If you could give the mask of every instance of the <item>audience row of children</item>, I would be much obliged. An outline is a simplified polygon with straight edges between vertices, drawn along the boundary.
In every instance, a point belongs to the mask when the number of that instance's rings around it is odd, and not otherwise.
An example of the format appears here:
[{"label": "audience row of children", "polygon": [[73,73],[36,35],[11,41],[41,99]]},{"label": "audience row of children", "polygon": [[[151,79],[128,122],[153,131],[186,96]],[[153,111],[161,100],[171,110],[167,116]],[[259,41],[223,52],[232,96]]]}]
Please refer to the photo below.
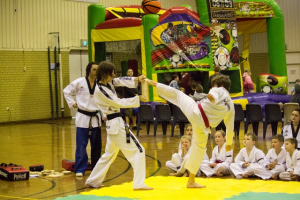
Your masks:
[{"label": "audience row of children", "polygon": [[[237,179],[246,178],[253,176],[259,177],[265,180],[269,179],[294,180],[300,180],[300,153],[297,149],[298,143],[295,138],[288,138],[284,141],[283,135],[275,135],[272,139],[272,147],[268,152],[266,156],[263,151],[255,147],[257,140],[257,136],[252,133],[246,133],[244,139],[244,148],[242,148],[236,156],[233,163],[233,150],[226,152],[225,148],[226,144],[225,137],[225,132],[221,131],[217,131],[215,134],[215,141],[217,145],[213,150],[211,158],[210,160],[206,154],[196,176],[200,176],[202,172],[206,177],[216,176],[221,177],[225,175],[233,174]],[[186,126],[186,133],[180,140],[178,153],[173,154],[171,160],[166,162],[166,167],[170,170],[177,173],[170,173],[170,175],[183,176],[188,176],[188,171],[181,165],[189,155],[189,150],[191,145],[192,135],[192,127],[190,124]],[[283,149],[284,142],[285,145]]]}]

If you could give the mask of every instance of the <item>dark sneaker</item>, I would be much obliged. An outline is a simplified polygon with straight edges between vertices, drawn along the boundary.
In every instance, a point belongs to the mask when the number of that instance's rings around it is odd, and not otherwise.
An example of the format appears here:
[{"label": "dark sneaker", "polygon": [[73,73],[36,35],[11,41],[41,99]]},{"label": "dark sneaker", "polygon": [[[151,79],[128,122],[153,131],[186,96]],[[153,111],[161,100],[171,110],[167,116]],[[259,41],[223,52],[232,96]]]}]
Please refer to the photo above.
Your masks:
[{"label": "dark sneaker", "polygon": [[[132,129],[133,130],[137,130],[137,126],[133,126]],[[139,128],[139,130],[142,130],[142,128]]]}]

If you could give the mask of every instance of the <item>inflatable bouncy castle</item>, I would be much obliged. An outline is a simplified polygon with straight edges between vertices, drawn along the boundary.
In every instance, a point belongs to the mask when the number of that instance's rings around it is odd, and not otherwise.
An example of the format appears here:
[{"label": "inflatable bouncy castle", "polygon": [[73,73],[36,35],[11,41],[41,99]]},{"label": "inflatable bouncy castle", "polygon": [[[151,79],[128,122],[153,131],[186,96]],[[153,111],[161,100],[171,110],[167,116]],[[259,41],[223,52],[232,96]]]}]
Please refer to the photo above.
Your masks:
[{"label": "inflatable bouncy castle", "polygon": [[[194,79],[202,84],[207,93],[207,83],[209,76],[213,74],[213,65],[216,64],[220,66],[223,74],[229,75],[232,82],[230,94],[234,96],[243,96],[243,90],[239,55],[245,58],[249,57],[249,34],[256,32],[267,31],[268,37],[269,65],[269,74],[277,76],[287,76],[286,65],[283,18],[280,8],[274,0],[254,0],[250,1],[240,0],[196,0],[197,12],[192,11],[187,4],[181,7],[163,8],[156,14],[146,14],[141,7],[136,5],[111,7],[107,8],[98,4],[91,4],[88,9],[88,18],[89,60],[99,62],[106,60],[107,42],[126,41],[126,46],[140,45],[141,67],[141,73],[158,82],[164,82],[168,74],[175,73],[182,74],[183,85],[187,78]],[[149,93],[150,101],[164,101],[154,92],[155,88],[149,87]],[[238,35],[243,35],[243,51],[239,53],[238,40]],[[249,61],[244,61],[243,65],[250,69]],[[259,87],[257,91],[265,91]],[[280,91],[286,91],[285,87]],[[281,87],[285,84],[279,83]]]}]

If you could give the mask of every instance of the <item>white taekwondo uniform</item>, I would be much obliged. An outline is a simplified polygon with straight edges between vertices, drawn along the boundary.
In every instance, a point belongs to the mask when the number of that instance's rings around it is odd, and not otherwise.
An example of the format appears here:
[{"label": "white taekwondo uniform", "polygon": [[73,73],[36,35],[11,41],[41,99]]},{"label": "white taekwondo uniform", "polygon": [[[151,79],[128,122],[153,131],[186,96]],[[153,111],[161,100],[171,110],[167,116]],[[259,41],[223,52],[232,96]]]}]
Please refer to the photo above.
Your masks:
[{"label": "white taekwondo uniform", "polygon": [[[223,169],[222,173],[225,175],[229,174],[230,172],[230,164],[232,163],[233,159],[233,150],[226,152],[226,147],[225,149],[226,143],[224,143],[219,153],[219,146],[217,145],[213,150],[211,159],[210,159],[208,164],[201,164],[200,169],[205,175],[209,177],[215,174],[220,167],[224,168]],[[213,163],[217,163],[216,167],[212,168],[208,165]]]},{"label": "white taekwondo uniform", "polygon": [[166,163],[166,167],[169,169],[177,172],[180,168],[184,160],[185,159],[187,158],[190,152],[190,148],[191,149],[190,147],[187,152],[183,157],[182,154],[182,150],[177,153],[174,153],[172,156],[171,160],[167,161]]},{"label": "white taekwondo uniform", "polygon": [[[69,107],[71,108],[76,103],[79,109],[87,111],[92,112],[99,110],[99,106],[96,104],[95,99],[90,93],[87,81],[85,77],[82,77],[75,80],[71,83],[63,90],[65,99],[67,102]],[[101,124],[101,120],[99,120],[95,117],[90,118],[92,117],[83,114],[79,112],[77,112],[75,121],[76,127],[87,128],[89,128],[90,124],[90,119],[92,127],[97,127]],[[71,95],[76,95],[76,102],[74,99]],[[98,115],[100,119],[100,114],[96,114]]]},{"label": "white taekwondo uniform", "polygon": [[[268,152],[264,160],[264,165],[266,170],[271,173],[271,175],[283,172],[286,170],[286,157],[288,153],[287,153],[285,149],[281,149],[280,153],[277,155],[275,151],[275,149],[271,148]],[[267,170],[267,165],[271,163],[276,160],[277,161],[277,165],[272,169],[271,170]]]},{"label": "white taekwondo uniform", "polygon": [[[281,133],[284,137],[285,140],[289,138],[295,138],[298,142],[298,151],[300,147],[300,122],[299,124],[296,131],[294,131],[292,122],[289,122],[289,123],[285,125],[282,129]],[[285,145],[284,144],[282,148],[284,149]]]},{"label": "white taekwondo uniform", "polygon": [[[216,127],[223,119],[226,126],[226,136],[227,144],[231,145],[232,143],[234,123],[234,106],[228,92],[225,88],[221,87],[215,87],[211,89],[209,93],[214,97],[214,101],[212,103],[209,99],[205,99],[200,102],[205,116],[202,115],[197,103],[190,97],[180,91],[173,88],[160,83],[158,83],[156,89],[158,94],[163,98],[175,105],[179,107],[186,116],[189,121],[192,125],[193,129],[193,136],[190,155],[184,162],[182,166],[187,169],[193,174],[196,174],[198,171],[205,154],[206,150],[206,146],[209,130],[209,126]],[[204,119],[206,116],[209,122],[208,128]]]},{"label": "white taekwondo uniform", "polygon": [[[140,103],[139,96],[128,98],[119,99],[115,91],[114,86],[126,86],[130,88],[136,88],[138,83],[137,81],[133,81],[135,77],[122,77],[118,78],[114,78],[113,81],[106,86],[102,84],[99,84],[96,89],[95,94],[96,103],[100,106],[101,110],[107,115],[108,120],[106,121],[107,141],[105,149],[105,152],[99,160],[89,177],[86,181],[86,184],[95,187],[100,187],[110,166],[115,159],[120,149],[132,166],[134,171],[133,184],[134,189],[145,187],[147,185],[144,183],[145,177],[145,150],[130,130],[130,143],[125,142],[128,138],[126,136],[125,123],[120,115],[119,117],[118,115],[120,112],[120,108],[128,108],[139,107]],[[111,115],[117,115],[118,117],[110,119]]]},{"label": "white taekwondo uniform", "polygon": [[[265,154],[259,149],[257,149],[254,145],[249,156],[247,153],[246,147],[242,148],[238,154],[235,158],[235,163],[230,164],[230,168],[233,173],[237,178],[238,175],[247,174],[248,176],[252,176],[255,175],[260,177],[263,179],[268,179],[271,177],[271,173],[267,172],[264,168],[264,162]],[[244,168],[242,166],[245,162],[249,162],[251,166]]]},{"label": "white taekwondo uniform", "polygon": [[293,153],[292,158],[289,153],[287,153],[286,160],[286,164],[287,170],[285,172],[281,172],[279,175],[280,179],[285,180],[291,180],[290,175],[290,171],[293,171],[293,173],[298,175],[299,177],[300,175],[300,152],[297,150],[296,149]]}]

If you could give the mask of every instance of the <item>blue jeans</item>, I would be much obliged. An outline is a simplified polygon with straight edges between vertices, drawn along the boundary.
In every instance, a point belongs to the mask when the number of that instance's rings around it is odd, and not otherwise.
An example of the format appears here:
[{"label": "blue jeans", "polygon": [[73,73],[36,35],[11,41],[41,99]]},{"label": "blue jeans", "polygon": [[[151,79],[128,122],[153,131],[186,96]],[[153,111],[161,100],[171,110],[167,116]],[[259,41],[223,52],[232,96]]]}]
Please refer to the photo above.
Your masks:
[{"label": "blue jeans", "polygon": [[86,151],[87,143],[88,145],[88,140],[90,137],[91,151],[91,162],[92,170],[98,161],[101,155],[102,143],[101,135],[101,131],[100,127],[98,127],[92,128],[91,134],[89,137],[89,133],[90,129],[88,128],[83,128],[77,127],[76,136],[76,143],[75,164],[75,173],[80,173],[80,172],[84,174],[87,168],[88,164],[88,156]]}]

